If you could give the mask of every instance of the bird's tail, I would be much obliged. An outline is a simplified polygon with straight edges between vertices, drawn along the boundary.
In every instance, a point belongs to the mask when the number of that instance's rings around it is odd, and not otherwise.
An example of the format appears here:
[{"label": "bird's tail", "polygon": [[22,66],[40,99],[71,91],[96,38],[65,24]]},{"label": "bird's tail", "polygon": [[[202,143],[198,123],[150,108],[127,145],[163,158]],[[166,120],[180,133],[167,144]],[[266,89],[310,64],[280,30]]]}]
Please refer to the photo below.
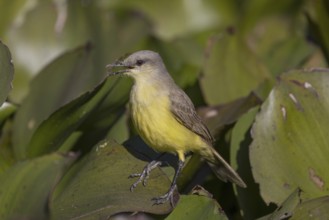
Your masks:
[{"label": "bird's tail", "polygon": [[229,181],[236,184],[241,187],[246,188],[246,185],[239,175],[236,172],[220,155],[213,147],[208,146],[206,149],[204,149],[200,152],[201,156],[205,159],[212,170],[218,178],[225,182]]}]

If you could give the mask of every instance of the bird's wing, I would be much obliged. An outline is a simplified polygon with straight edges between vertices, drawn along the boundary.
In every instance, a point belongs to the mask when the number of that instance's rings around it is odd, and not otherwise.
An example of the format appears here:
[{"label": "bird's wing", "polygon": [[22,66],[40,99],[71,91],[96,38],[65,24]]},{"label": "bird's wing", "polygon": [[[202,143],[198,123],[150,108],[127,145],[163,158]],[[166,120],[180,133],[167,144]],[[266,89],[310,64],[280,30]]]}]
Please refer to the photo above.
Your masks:
[{"label": "bird's wing", "polygon": [[171,111],[174,115],[177,121],[179,122],[187,128],[202,137],[207,143],[211,144],[214,140],[212,136],[207,128],[204,124],[199,116],[196,112],[193,104],[189,97],[179,88],[176,88],[171,90],[169,95],[171,103]]}]

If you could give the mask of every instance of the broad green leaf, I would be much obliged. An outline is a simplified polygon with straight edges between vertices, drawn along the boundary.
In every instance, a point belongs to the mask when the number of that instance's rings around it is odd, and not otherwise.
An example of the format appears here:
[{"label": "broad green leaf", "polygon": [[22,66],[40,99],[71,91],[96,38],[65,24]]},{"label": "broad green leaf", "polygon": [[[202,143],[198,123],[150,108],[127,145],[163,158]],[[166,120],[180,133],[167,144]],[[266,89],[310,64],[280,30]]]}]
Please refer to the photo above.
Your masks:
[{"label": "broad green leaf", "polygon": [[282,204],[278,207],[276,211],[271,214],[268,218],[269,220],[274,219],[283,219],[288,218],[292,216],[294,212],[296,207],[301,203],[301,190],[299,189],[295,189],[292,194],[284,200]]},{"label": "broad green leaf", "polygon": [[167,220],[185,219],[194,220],[198,220],[202,219],[209,220],[227,220],[228,218],[222,210],[219,204],[213,199],[205,196],[195,195],[182,195],[179,202],[174,210],[166,219]]},{"label": "broad green leaf", "polygon": [[314,198],[328,194],[328,190],[325,185],[329,180],[327,169],[329,165],[326,155],[329,155],[329,134],[327,129],[329,121],[328,113],[329,109],[329,99],[327,95],[329,86],[329,69],[313,69],[311,70],[297,70],[284,74],[278,79],[276,84],[261,109],[252,128],[252,133],[253,141],[250,147],[250,159],[253,175],[256,181],[260,186],[260,190],[262,197],[266,203],[272,202],[278,204],[284,200],[295,188],[300,188],[305,194],[305,198]]},{"label": "broad green leaf", "polygon": [[54,113],[38,127],[32,137],[27,149],[27,153],[29,157],[34,157],[40,155],[44,153],[53,151],[57,149],[75,130],[77,128],[87,119],[90,115],[104,100],[111,92],[118,83],[119,85],[118,81],[113,81],[113,78],[108,78],[98,86],[92,91],[84,94],[61,108]]},{"label": "broad green leaf", "polygon": [[218,39],[213,38],[207,49],[207,53],[203,70],[203,74],[200,80],[203,94],[207,103],[213,105],[232,101],[239,98],[246,96],[252,91],[257,89],[261,83],[271,78],[269,73],[265,66],[260,61],[250,49],[244,41],[238,35],[238,33],[223,33],[216,38]]},{"label": "broad green leaf", "polygon": [[302,203],[297,206],[292,217],[291,216],[290,220],[304,220],[315,219],[319,219],[323,220],[328,219],[329,213],[329,198],[328,196],[325,196],[321,197],[302,202]]},{"label": "broad green leaf", "polygon": [[39,127],[40,123],[50,116],[50,114],[96,84],[92,79],[90,56],[91,49],[89,44],[66,53],[51,63],[35,77],[30,86],[30,92],[18,110],[14,122],[13,142],[16,155],[20,158],[24,158],[26,153],[26,148],[34,132]]},{"label": "broad green leaf", "polygon": [[165,214],[171,211],[172,208],[169,202],[162,205],[153,205],[151,199],[165,193],[169,188],[170,184],[169,180],[159,168],[152,171],[145,187],[141,184],[137,186],[133,192],[129,191],[130,187],[136,180],[127,177],[133,173],[140,173],[146,164],[132,156],[124,147],[108,140],[104,140],[95,146],[92,151],[77,163],[70,169],[56,188],[53,195],[50,208],[53,219],[70,219],[74,218],[83,219],[103,219],[120,212],[145,212],[157,214]]},{"label": "broad green leaf", "polygon": [[14,69],[10,52],[7,46],[0,41],[0,107],[2,104],[6,99],[10,90],[11,90],[12,86],[11,84],[13,79]]},{"label": "broad green leaf", "polygon": [[55,153],[31,160],[27,160],[17,163],[5,172],[0,175],[0,219],[45,219],[49,216],[48,209],[49,195],[52,191],[55,185],[61,177],[65,169],[76,157],[72,155],[61,155]]},{"label": "broad green leaf", "polygon": [[329,206],[329,197],[327,196],[320,197],[309,200],[302,200],[303,194],[300,189],[296,189],[277,209],[277,210],[270,214],[256,220],[265,220],[284,219],[299,220],[320,219],[324,220],[328,218],[329,214],[328,210]]},{"label": "broad green leaf", "polygon": [[230,159],[231,165],[240,175],[247,185],[247,189],[243,189],[235,186],[234,189],[241,211],[241,213],[244,219],[255,219],[272,211],[273,211],[273,207],[266,205],[259,194],[259,189],[258,185],[254,183],[254,180],[252,176],[250,163],[249,156],[249,146],[251,142],[250,129],[257,113],[260,107],[254,107],[244,114],[239,119],[232,130],[231,140],[230,145]]}]

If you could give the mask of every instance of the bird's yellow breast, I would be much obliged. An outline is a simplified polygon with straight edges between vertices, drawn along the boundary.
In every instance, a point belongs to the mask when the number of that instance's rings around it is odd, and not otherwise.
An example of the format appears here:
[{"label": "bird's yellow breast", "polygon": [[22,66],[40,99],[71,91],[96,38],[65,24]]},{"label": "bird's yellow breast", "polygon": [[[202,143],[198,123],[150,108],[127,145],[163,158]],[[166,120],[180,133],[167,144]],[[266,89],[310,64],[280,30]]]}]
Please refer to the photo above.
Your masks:
[{"label": "bird's yellow breast", "polygon": [[201,138],[193,132],[188,129],[177,121],[170,109],[170,102],[168,94],[166,91],[160,91],[154,86],[149,86],[145,85],[142,87],[133,87],[130,99],[132,119],[136,129],[145,142],[151,147],[160,152],[173,152],[178,153],[180,159],[184,160],[183,154],[188,151],[192,151],[197,150],[203,143]]}]

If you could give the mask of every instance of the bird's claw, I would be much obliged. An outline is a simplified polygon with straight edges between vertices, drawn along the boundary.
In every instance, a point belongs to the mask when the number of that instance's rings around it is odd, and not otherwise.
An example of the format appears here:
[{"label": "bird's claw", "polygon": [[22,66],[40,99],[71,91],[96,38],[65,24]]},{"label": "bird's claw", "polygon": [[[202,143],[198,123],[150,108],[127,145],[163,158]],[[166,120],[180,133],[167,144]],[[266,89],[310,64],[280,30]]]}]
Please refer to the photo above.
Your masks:
[{"label": "bird's claw", "polygon": [[171,191],[167,192],[165,195],[158,197],[152,198],[151,200],[154,202],[153,205],[159,205],[165,203],[170,200],[172,200],[173,192],[175,191]]},{"label": "bird's claw", "polygon": [[160,161],[152,161],[147,165],[146,165],[141,173],[130,174],[129,178],[139,177],[137,181],[130,187],[130,191],[132,192],[137,186],[141,181],[144,187],[145,185],[146,187],[147,180],[150,174],[151,170],[152,170],[158,166],[162,165]]}]

